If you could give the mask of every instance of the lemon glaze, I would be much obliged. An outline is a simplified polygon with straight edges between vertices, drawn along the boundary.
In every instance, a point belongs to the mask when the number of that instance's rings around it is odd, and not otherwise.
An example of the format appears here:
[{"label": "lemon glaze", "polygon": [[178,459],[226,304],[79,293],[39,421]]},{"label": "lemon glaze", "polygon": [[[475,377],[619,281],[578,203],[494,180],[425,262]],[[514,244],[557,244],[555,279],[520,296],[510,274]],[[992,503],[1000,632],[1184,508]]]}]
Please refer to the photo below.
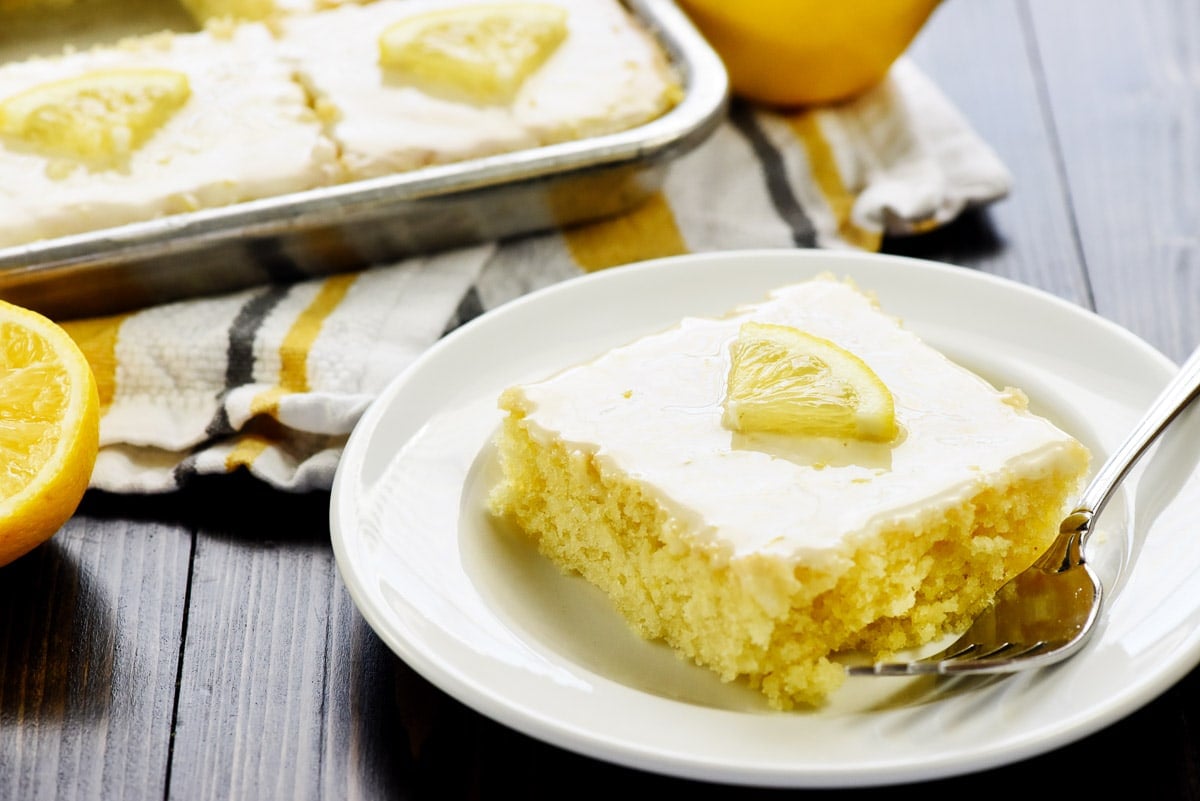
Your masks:
[{"label": "lemon glaze", "polygon": [[0,67],[0,98],[9,97],[38,85],[105,69],[149,68],[174,70],[187,75],[191,93],[186,103],[119,166],[99,170],[64,158],[50,158],[9,136],[0,140],[0,247],[309,189],[332,183],[340,177],[334,145],[324,135],[302,89],[292,78],[288,65],[277,57],[276,42],[264,25],[243,24],[220,33],[168,34],[130,39],[115,45],[16,62]]},{"label": "lemon glaze", "polygon": [[[661,115],[679,100],[680,87],[659,45],[616,0],[543,0],[568,11],[566,38],[506,104],[481,104],[465,98],[429,94],[379,64],[379,37],[386,28],[399,20],[449,5],[428,0],[379,0],[362,6],[349,5],[315,15],[287,17],[279,25],[281,41],[293,57],[295,68],[327,118],[331,136],[338,141],[350,177],[360,178],[491,155],[628,129]],[[507,4],[508,0],[481,0],[466,5]]]},{"label": "lemon glaze", "polygon": [[[557,438],[572,448],[595,453],[602,468],[617,471],[643,486],[689,525],[697,541],[729,557],[758,550],[787,558],[823,559],[890,522],[917,523],[929,509],[967,497],[998,473],[1020,475],[1049,472],[1078,462],[1081,445],[1048,421],[1029,412],[1018,390],[1000,390],[925,345],[891,318],[879,314],[871,300],[841,282],[819,281],[777,290],[767,303],[746,308],[720,320],[688,319],[673,329],[611,352],[593,362],[522,389],[525,420],[537,438]],[[721,423],[729,345],[745,320],[791,325],[835,342],[866,361],[894,394],[901,437],[895,445],[732,432]]]}]

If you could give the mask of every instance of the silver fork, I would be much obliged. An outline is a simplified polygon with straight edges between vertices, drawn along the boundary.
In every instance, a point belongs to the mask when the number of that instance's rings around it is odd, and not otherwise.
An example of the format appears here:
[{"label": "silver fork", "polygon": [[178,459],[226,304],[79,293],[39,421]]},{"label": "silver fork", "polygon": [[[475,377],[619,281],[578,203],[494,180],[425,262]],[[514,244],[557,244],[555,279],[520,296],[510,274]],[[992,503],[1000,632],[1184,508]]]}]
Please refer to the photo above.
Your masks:
[{"label": "silver fork", "polygon": [[1077,653],[1089,639],[1099,615],[1103,593],[1100,579],[1086,562],[1084,548],[1093,529],[1093,523],[1128,473],[1170,423],[1200,394],[1200,349],[1196,350],[1169,382],[1122,445],[1106,460],[1080,496],[1077,507],[1062,521],[1057,539],[1032,565],[1000,588],[989,606],[977,617],[966,631],[947,648],[918,660],[846,666],[848,674],[889,676],[923,674],[1003,673],[1052,665]]}]

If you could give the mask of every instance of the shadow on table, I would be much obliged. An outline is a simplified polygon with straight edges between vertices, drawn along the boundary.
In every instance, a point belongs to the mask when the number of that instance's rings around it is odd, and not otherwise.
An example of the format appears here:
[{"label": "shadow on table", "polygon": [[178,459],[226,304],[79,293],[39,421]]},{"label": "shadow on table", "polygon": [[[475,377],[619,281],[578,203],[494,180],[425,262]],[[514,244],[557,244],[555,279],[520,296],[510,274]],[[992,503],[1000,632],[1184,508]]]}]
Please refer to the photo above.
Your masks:
[{"label": "shadow on table", "polygon": [[10,723],[46,724],[102,718],[108,711],[113,693],[115,651],[112,607],[99,586],[77,560],[62,544],[53,540],[14,563],[0,569],[0,753],[11,753],[4,744]]},{"label": "shadow on table", "polygon": [[181,526],[226,540],[237,540],[269,546],[275,543],[304,546],[327,546],[329,542],[329,507],[330,495],[329,491],[287,492],[273,488],[242,471],[228,475],[199,477],[175,492],[150,495],[124,495],[89,490],[78,513],[102,519],[125,519]]},{"label": "shadow on table", "polygon": [[1004,241],[995,228],[986,207],[964,211],[956,220],[937,229],[925,233],[908,236],[891,236],[885,238],[881,251],[888,254],[952,263],[971,263],[998,253],[1004,248]]}]

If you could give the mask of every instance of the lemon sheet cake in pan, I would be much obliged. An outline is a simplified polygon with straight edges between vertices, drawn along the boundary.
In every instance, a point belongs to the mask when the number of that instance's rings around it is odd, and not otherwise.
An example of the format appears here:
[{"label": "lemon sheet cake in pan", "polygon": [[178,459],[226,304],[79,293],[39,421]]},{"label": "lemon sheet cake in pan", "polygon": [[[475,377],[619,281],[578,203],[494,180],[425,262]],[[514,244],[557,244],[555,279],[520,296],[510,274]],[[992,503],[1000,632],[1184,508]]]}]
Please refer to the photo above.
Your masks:
[{"label": "lemon sheet cake in pan", "polygon": [[[258,253],[281,254],[288,264],[271,267],[299,278],[362,267],[421,251],[523,233],[624,211],[659,187],[665,164],[698,144],[717,125],[726,102],[724,69],[682,13],[667,4],[637,0],[346,0],[194,0],[167,14],[143,0],[130,8],[137,35],[120,38],[117,0],[83,0],[22,12],[0,7],[0,25],[17,13],[36,35],[0,43],[0,295],[65,318],[262,283]],[[114,121],[120,130],[105,154],[86,133]],[[185,73],[186,91],[168,90],[146,70]],[[74,291],[84,270],[105,291]],[[148,19],[173,20],[168,31],[145,32]],[[143,86],[126,74],[113,83],[111,72],[142,72]],[[577,189],[610,179],[611,192]],[[61,37],[56,41],[55,15],[67,11]]]},{"label": "lemon sheet cake in pan", "polygon": [[[17,62],[0,68],[0,247],[325,186],[339,179],[337,154],[286,63],[277,56],[277,43],[265,26],[245,24],[223,33],[164,34],[127,40],[118,45]],[[128,99],[125,110],[116,109],[114,98]]]},{"label": "lemon sheet cake in pan", "polygon": [[[297,70],[329,124],[330,136],[338,143],[349,178],[356,179],[622,131],[655,119],[679,101],[680,86],[660,46],[616,0],[552,0],[515,4],[506,0],[476,0],[465,7],[432,0],[378,0],[365,5],[350,5],[316,15],[295,15],[280,22],[281,41],[293,56]],[[519,45],[499,28],[505,18],[517,20],[533,34]],[[489,45],[461,23],[475,17],[497,34]]]},{"label": "lemon sheet cake in pan", "polygon": [[[882,654],[926,643],[969,621],[1002,582],[1028,565],[1053,537],[1063,510],[1088,468],[1088,451],[1076,440],[1030,410],[1022,392],[994,387],[925,344],[850,283],[823,278],[776,290],[768,299],[714,319],[691,319],[538,382],[511,387],[499,399],[506,418],[496,439],[502,478],[490,495],[491,511],[516,523],[552,561],[601,587],[641,636],[663,639],[684,655],[729,680],[746,680],[778,708],[819,706],[843,680],[842,654]],[[784,333],[781,342],[818,341],[870,377],[891,406],[867,410],[877,425],[806,429],[826,398],[808,399],[808,414],[766,420],[765,410],[789,402],[777,383],[825,369],[819,350],[765,358],[746,337],[763,331]],[[731,403],[731,391],[741,404],[764,401],[762,425],[747,427]],[[852,381],[834,394],[833,406],[855,406]]]},{"label": "lemon sheet cake in pan", "polygon": [[[659,46],[616,0],[542,0],[532,3],[430,0],[377,0],[371,3],[283,14],[269,25],[226,21],[203,32],[130,38],[115,46],[10,64],[0,68],[0,152],[5,200],[0,247],[202,208],[502,153],[624,130],[660,116],[679,99],[679,84]],[[185,75],[191,86],[176,112],[123,159],[72,167],[73,152],[47,152],[21,130],[30,115],[58,113],[47,96],[23,118],[14,111],[33,90],[109,69],[173,69]],[[76,99],[67,125],[97,127],[93,102]],[[507,68],[514,72],[510,94],[476,91]],[[389,50],[386,35],[406,21],[420,35]],[[251,17],[255,3],[208,3],[213,15],[239,10]]]}]

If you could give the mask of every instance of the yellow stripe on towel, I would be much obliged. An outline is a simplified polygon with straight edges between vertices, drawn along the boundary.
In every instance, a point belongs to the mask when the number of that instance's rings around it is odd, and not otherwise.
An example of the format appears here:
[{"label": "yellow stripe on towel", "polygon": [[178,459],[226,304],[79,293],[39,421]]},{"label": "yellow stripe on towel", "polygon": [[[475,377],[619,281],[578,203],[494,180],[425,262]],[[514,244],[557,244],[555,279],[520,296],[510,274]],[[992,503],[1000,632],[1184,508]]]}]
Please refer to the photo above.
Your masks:
[{"label": "yellow stripe on towel", "polygon": [[62,326],[80,347],[88,361],[95,377],[102,415],[111,405],[116,394],[116,373],[117,365],[116,346],[121,326],[131,314],[124,314],[109,317],[86,319],[62,322]]},{"label": "yellow stripe on towel", "polygon": [[249,467],[269,446],[284,439],[284,433],[280,424],[273,418],[258,418],[249,421],[243,432],[239,433],[225,459],[226,471],[231,472],[239,467]]},{"label": "yellow stripe on towel", "polygon": [[[309,391],[308,359],[311,348],[327,318],[339,305],[358,276],[355,272],[326,278],[309,305],[298,315],[280,345],[280,374],[277,386],[257,395],[250,404],[251,416],[266,415],[277,420],[279,401],[284,395]],[[277,429],[269,426],[257,431],[248,428],[248,434],[240,438],[225,460],[226,468],[231,471],[237,467],[250,465],[273,441],[279,438]]]},{"label": "yellow stripe on towel", "polygon": [[287,394],[309,391],[307,364],[310,350],[327,317],[338,307],[358,275],[350,273],[332,277],[324,281],[309,306],[300,313],[283,339],[280,348],[280,374],[277,386],[257,396],[251,403],[250,411],[252,415],[265,414],[277,416],[279,398]]},{"label": "yellow stripe on towel", "polygon": [[663,193],[656,192],[633,210],[610,218],[565,229],[563,235],[572,259],[585,271],[594,271],[648,259],[687,253],[688,249],[673,213]]},{"label": "yellow stripe on towel", "polygon": [[835,219],[840,237],[850,245],[869,251],[878,251],[882,244],[882,233],[863,229],[852,221],[852,211],[857,196],[848,189],[839,170],[833,148],[822,130],[816,113],[811,111],[786,116],[787,121],[805,149],[813,178]]}]

